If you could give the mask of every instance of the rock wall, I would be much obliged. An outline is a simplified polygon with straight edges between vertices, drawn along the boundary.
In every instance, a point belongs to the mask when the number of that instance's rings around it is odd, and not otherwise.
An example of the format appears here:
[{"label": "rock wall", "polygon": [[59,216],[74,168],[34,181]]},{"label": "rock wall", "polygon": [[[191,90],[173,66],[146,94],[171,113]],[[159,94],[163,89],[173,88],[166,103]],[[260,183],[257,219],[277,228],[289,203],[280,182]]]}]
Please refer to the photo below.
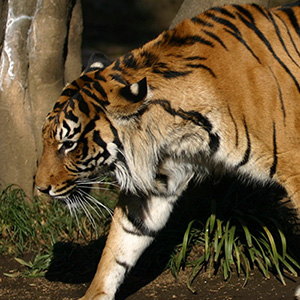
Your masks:
[{"label": "rock wall", "polygon": [[29,197],[33,192],[34,175],[36,171],[37,162],[42,150],[41,139],[41,126],[46,115],[53,105],[66,82],[76,79],[81,71],[81,50],[80,52],[82,26],[81,7],[80,0],[63,0],[59,1],[43,0],[27,0],[25,5],[25,1],[13,0],[0,0],[0,48],[1,52],[0,67],[0,185],[15,184],[23,188]]}]

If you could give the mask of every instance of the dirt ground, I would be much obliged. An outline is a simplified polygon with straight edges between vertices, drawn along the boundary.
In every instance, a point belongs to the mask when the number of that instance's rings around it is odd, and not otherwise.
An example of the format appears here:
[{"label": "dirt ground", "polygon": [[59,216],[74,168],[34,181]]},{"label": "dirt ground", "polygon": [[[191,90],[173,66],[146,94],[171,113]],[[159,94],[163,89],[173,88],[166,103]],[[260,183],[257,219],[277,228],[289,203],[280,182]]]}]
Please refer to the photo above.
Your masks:
[{"label": "dirt ground", "polygon": [[[249,300],[262,299],[267,300],[286,299],[293,300],[296,287],[300,284],[300,278],[286,278],[286,286],[282,285],[273,275],[270,279],[265,279],[260,273],[256,272],[251,276],[249,281],[245,287],[243,287],[243,278],[234,276],[231,280],[226,282],[218,276],[209,278],[207,274],[203,274],[197,277],[193,285],[197,292],[193,295],[186,287],[186,274],[182,272],[177,281],[168,271],[164,271],[152,281],[147,284],[149,279],[147,274],[142,274],[140,278],[130,275],[125,283],[121,288],[116,300],[146,300],[150,299],[165,300],[171,299],[190,300],[214,300],[221,299],[225,300],[238,299]],[[0,300],[7,300],[73,300],[77,299],[83,295],[88,286],[88,283],[73,284],[56,281],[50,281],[45,278],[8,278],[2,274],[21,267],[13,258],[6,256],[2,256],[0,267]]]}]

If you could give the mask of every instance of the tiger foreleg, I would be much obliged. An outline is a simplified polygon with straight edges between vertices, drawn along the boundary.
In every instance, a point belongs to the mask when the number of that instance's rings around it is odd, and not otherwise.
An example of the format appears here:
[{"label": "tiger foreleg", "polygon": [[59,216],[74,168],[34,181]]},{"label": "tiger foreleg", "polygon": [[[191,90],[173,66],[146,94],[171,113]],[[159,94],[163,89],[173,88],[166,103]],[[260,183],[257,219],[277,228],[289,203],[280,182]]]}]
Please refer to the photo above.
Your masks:
[{"label": "tiger foreleg", "polygon": [[109,300],[113,299],[118,288],[123,281],[126,274],[136,263],[143,252],[149,245],[153,241],[154,237],[159,230],[163,228],[167,221],[177,197],[173,196],[160,197],[152,195],[144,198],[135,196],[123,195],[120,200],[115,210],[113,219],[107,241],[99,264],[94,278],[88,290],[85,295],[81,300]]}]

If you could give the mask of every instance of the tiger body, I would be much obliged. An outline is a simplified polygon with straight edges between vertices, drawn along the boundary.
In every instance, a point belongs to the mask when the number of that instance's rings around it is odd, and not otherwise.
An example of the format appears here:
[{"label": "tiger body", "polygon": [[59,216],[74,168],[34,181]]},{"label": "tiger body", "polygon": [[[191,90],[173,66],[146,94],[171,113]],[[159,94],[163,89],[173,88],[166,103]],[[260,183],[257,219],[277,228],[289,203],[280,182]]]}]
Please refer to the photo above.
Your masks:
[{"label": "tiger body", "polygon": [[200,179],[212,172],[231,172],[262,183],[277,182],[284,187],[298,209],[300,205],[300,174],[298,170],[300,160],[300,27],[300,1],[294,4],[268,10],[257,5],[227,6],[212,9],[198,16],[180,23],[176,28],[164,32],[154,40],[114,61],[87,73],[66,87],[45,122],[43,129],[44,150],[36,177],[37,188],[51,196],[75,203],[73,196],[79,181],[107,171],[114,175],[120,185],[122,194],[115,210],[110,232],[95,278],[83,299],[105,300],[113,299],[116,291],[128,270],[134,266],[140,255],[167,221],[174,205],[192,178],[196,176]]}]

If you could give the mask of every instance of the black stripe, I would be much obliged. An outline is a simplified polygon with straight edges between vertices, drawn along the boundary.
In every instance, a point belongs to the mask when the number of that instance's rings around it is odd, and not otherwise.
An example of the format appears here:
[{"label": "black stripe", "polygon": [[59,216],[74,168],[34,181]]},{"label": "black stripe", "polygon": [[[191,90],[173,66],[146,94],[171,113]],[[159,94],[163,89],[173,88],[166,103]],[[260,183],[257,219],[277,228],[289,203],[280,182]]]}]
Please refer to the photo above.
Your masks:
[{"label": "black stripe", "polygon": [[[78,106],[81,112],[82,112],[88,117],[89,117],[90,111],[89,107],[84,98],[81,94],[82,93],[77,93],[81,96],[79,97],[78,98]],[[84,88],[81,89],[82,92],[87,94],[88,92],[89,94],[89,90],[88,90]]]},{"label": "black stripe", "polygon": [[[202,126],[207,132],[211,132],[212,128],[212,125],[210,121],[204,116],[200,113],[195,111],[184,111],[181,109],[178,111],[176,111],[172,109],[174,115],[177,115],[184,119],[192,121],[194,124]],[[155,101],[154,104],[162,104],[156,101]]]},{"label": "black stripe", "polygon": [[127,218],[130,222],[141,234],[141,235],[145,236],[154,237],[157,235],[157,232],[150,229],[145,225],[143,220],[132,213],[129,212],[127,215]]},{"label": "black stripe", "polygon": [[[83,160],[88,156],[89,152],[89,144],[88,139],[84,137],[85,138],[81,138],[81,142],[83,146],[82,149],[82,151],[80,159],[80,164],[82,164],[86,166],[86,168],[88,164],[84,164]],[[93,156],[92,159],[94,159]]]},{"label": "black stripe", "polygon": [[264,8],[254,3],[251,4],[252,6],[253,7],[257,10],[267,19],[269,19],[267,14],[266,13]]},{"label": "black stripe", "polygon": [[208,133],[210,139],[209,144],[211,154],[214,154],[218,150],[220,142],[220,137],[216,133],[212,133],[212,125],[208,118],[198,112],[194,111],[185,111],[181,109],[177,111],[171,107],[170,101],[163,99],[157,99],[155,100],[150,100],[148,103],[149,105],[143,108],[143,109],[136,113],[122,117],[124,119],[129,120],[135,117],[139,117],[143,115],[147,111],[150,104],[151,105],[160,105],[165,111],[174,116],[180,116],[183,120],[188,120],[201,127]]},{"label": "black stripe", "polygon": [[222,15],[227,16],[233,19],[235,19],[235,15],[234,15],[226,9],[222,7],[214,7],[209,10],[211,10],[216,11],[221,13]]},{"label": "black stripe", "polygon": [[214,44],[211,42],[201,37],[196,35],[192,36],[188,36],[180,37],[173,35],[169,41],[169,44],[173,46],[179,46],[192,45],[196,43],[198,43],[212,47],[214,47]]},{"label": "black stripe", "polygon": [[131,267],[131,266],[124,262],[122,262],[116,259],[116,263],[126,269],[127,272]]},{"label": "black stripe", "polygon": [[274,14],[283,24],[285,26],[287,33],[294,48],[294,49],[300,58],[300,53],[296,45],[292,36],[291,35],[289,28],[283,19],[281,19],[281,17],[276,14]]},{"label": "black stripe", "polygon": [[286,116],[286,112],[284,103],[282,93],[282,91],[278,80],[272,69],[269,66],[269,69],[275,81],[277,87],[280,103],[281,104],[281,108],[283,115],[284,122],[285,124]]},{"label": "black stripe", "polygon": [[117,81],[122,84],[127,85],[129,84],[127,81],[122,78],[120,74],[114,73],[109,75],[112,79]]},{"label": "black stripe", "polygon": [[81,79],[85,82],[93,82],[94,80],[94,78],[92,78],[88,75],[84,74],[85,75],[80,76],[80,80]]},{"label": "black stripe", "polygon": [[72,85],[76,88],[75,89],[79,90],[81,87],[81,85],[80,87],[77,81],[78,80],[81,78],[78,79],[73,81],[71,84]]},{"label": "black stripe", "polygon": [[[253,16],[250,11],[249,11],[243,7],[239,5],[235,4],[236,5],[233,5],[237,10],[247,18],[249,19],[251,23],[254,23],[255,21]],[[239,13],[238,15],[240,15]]]},{"label": "black stripe", "polygon": [[93,133],[93,141],[99,146],[103,149],[106,149],[107,145],[107,143],[101,138],[99,130],[95,130]]},{"label": "black stripe", "polygon": [[116,146],[117,144],[118,149],[121,150],[123,149],[123,146],[119,138],[118,132],[117,130],[107,118],[106,121],[110,124],[110,128],[114,136],[114,138],[113,142]]},{"label": "black stripe", "polygon": [[75,103],[73,99],[71,97],[69,100],[68,98],[67,106],[71,107],[73,110],[75,107]]},{"label": "black stripe", "polygon": [[123,63],[126,69],[127,68],[137,69],[137,63],[133,54],[132,53],[128,53],[123,56]]},{"label": "black stripe", "polygon": [[276,32],[277,36],[280,41],[280,42],[289,58],[290,58],[297,67],[299,67],[299,66],[296,62],[292,57],[289,52],[284,42],[279,29],[271,13],[269,13],[269,15],[271,22],[272,22]]},{"label": "black stripe", "polygon": [[[93,102],[91,102],[91,104],[99,115],[100,112],[104,113],[104,111],[102,103],[100,104],[102,105],[99,105]],[[104,101],[102,101],[106,104],[108,102]]]},{"label": "black stripe", "polygon": [[120,58],[116,59],[114,63],[112,68],[113,70],[122,71],[122,68],[120,66],[120,59],[118,59]]},{"label": "black stripe", "polygon": [[[105,99],[104,97],[104,100],[98,97],[93,93],[90,91],[86,89],[85,92],[89,97],[96,101],[96,103],[100,104],[104,110],[106,106],[110,104],[109,100],[108,102],[106,97]],[[95,82],[94,85],[95,90],[98,91],[97,89],[102,86],[97,82]],[[101,93],[100,91],[101,96],[104,96]],[[103,91],[105,94],[105,95],[107,94]]]},{"label": "black stripe", "polygon": [[237,166],[237,168],[238,168],[246,164],[249,160],[251,149],[251,142],[249,134],[247,125],[244,117],[243,123],[244,121],[244,125],[247,141],[247,149],[245,151],[244,156],[242,160]]},{"label": "black stripe", "polygon": [[230,29],[234,32],[240,36],[241,36],[241,34],[238,28],[231,22],[226,19],[219,17],[218,17],[213,14],[209,12],[205,13],[205,15],[206,15],[216,22],[225,26]]},{"label": "black stripe", "polygon": [[210,151],[210,155],[214,155],[217,151],[219,149],[220,143],[220,138],[218,134],[214,133],[209,133],[209,139],[210,137],[209,145]]},{"label": "black stripe", "polygon": [[272,178],[276,172],[278,159],[277,154],[277,150],[276,133],[276,126],[274,121],[273,123],[273,163],[270,169],[270,177]]},{"label": "black stripe", "polygon": [[265,45],[273,56],[277,61],[284,69],[294,82],[299,92],[300,92],[300,87],[295,77],[290,70],[281,60],[274,51],[270,43],[266,37],[264,35],[257,27],[254,23],[251,23],[242,16],[243,15],[238,14],[241,21],[250,29],[254,31],[254,32]]},{"label": "black stripe", "polygon": [[218,36],[211,32],[206,30],[202,30],[203,32],[218,42],[222,47],[228,51],[228,49],[224,43]]},{"label": "black stripe", "polygon": [[75,89],[71,87],[64,89],[61,94],[61,96],[63,96],[72,97],[78,90],[77,88]]},{"label": "black stripe", "polygon": [[[65,192],[59,195],[56,196],[64,196],[65,194],[69,194],[71,190],[75,187],[74,182],[72,180],[68,180],[68,181],[63,182],[66,184],[61,188],[57,189],[56,192],[57,193],[64,191],[65,191]],[[70,186],[71,185],[73,186]]]},{"label": "black stripe", "polygon": [[76,165],[73,164],[73,167],[74,165],[75,169],[70,168],[68,165],[63,166],[70,172],[73,173],[78,173],[78,169]]},{"label": "black stripe", "polygon": [[226,26],[225,31],[229,33],[234,36],[237,40],[241,42],[252,55],[259,63],[261,63],[259,58],[255,55],[254,51],[251,49],[247,43],[243,38],[240,31],[239,30],[234,24],[226,19],[218,17],[210,13],[205,13],[216,22],[225,26]]},{"label": "black stripe", "polygon": [[78,122],[79,118],[73,114],[73,111],[69,110],[71,111],[68,111],[64,110],[65,116],[66,118],[76,123]]},{"label": "black stripe", "polygon": [[[181,117],[183,119],[188,120],[199,126],[200,126],[204,129],[209,133],[211,133],[212,129],[212,125],[208,118],[207,118],[200,113],[196,111],[185,111],[181,109],[177,111],[171,107],[171,105],[169,101],[164,99],[154,99],[156,100],[151,100],[147,103],[150,105],[160,105],[165,111],[174,116],[176,115]],[[137,116],[140,116],[147,111],[147,106],[145,109],[140,112]]]},{"label": "black stripe", "polygon": [[102,70],[98,70],[100,71],[95,72],[95,79],[105,82],[107,81],[106,78],[101,75],[100,74]]},{"label": "black stripe", "polygon": [[61,101],[57,101],[54,105],[53,109],[54,111],[61,110],[66,104],[68,100],[66,100],[62,102]]},{"label": "black stripe", "polygon": [[122,229],[127,233],[131,235],[142,236],[142,234],[140,232],[131,230],[128,229],[123,226],[122,225]]},{"label": "black stripe", "polygon": [[73,138],[75,135],[81,131],[81,123],[79,126],[73,129],[73,133],[69,135],[68,136],[69,139]]},{"label": "black stripe", "polygon": [[213,27],[215,26],[211,23],[206,21],[204,21],[198,17],[194,17],[190,19],[192,20],[191,21],[194,23],[209,27]]},{"label": "black stripe", "polygon": [[[95,156],[91,156],[87,159],[86,158],[88,156],[89,152],[88,142],[87,139],[83,139],[87,142],[84,145],[83,152],[82,150],[82,155],[80,159],[80,163],[87,167],[90,163],[90,162],[94,161],[96,162],[95,165],[99,166],[98,161],[102,156],[102,152],[97,152],[99,153]],[[85,159],[87,160],[83,160]]]},{"label": "black stripe", "polygon": [[300,29],[297,19],[297,17],[296,17],[294,12],[293,9],[284,7],[282,7],[281,10],[282,11],[287,15],[292,25],[299,37],[300,37]]},{"label": "black stripe", "polygon": [[239,133],[238,129],[237,124],[233,116],[230,108],[228,104],[227,108],[228,108],[229,115],[231,118],[234,125],[235,131],[235,144],[237,148],[239,144]]},{"label": "black stripe", "polygon": [[158,60],[159,59],[158,56],[150,52],[144,50],[144,51],[141,52],[140,56],[144,59],[143,66],[146,67],[150,67],[155,64]]},{"label": "black stripe", "polygon": [[261,62],[259,58],[258,57],[247,43],[243,38],[242,36],[236,33],[226,29],[224,30],[234,36],[237,40],[241,42],[252,55],[258,62],[259,63],[261,64]]},{"label": "black stripe", "polygon": [[107,143],[101,138],[100,133],[98,130],[95,130],[93,133],[93,141],[99,146],[103,149],[102,155],[100,155],[104,158],[104,162],[111,156],[107,149]]},{"label": "black stripe", "polygon": [[163,75],[166,79],[170,79],[174,78],[181,77],[185,76],[193,72],[191,71],[183,71],[167,70],[160,70],[154,67],[153,70],[154,73]]},{"label": "black stripe", "polygon": [[90,121],[85,127],[82,133],[80,139],[81,137],[81,139],[85,137],[85,135],[91,131],[95,128],[95,121],[99,119],[100,118],[93,118],[95,119],[91,120]]},{"label": "black stripe", "polygon": [[100,83],[96,81],[96,82],[93,83],[93,86],[97,92],[99,92],[104,99],[107,99],[107,95],[103,88],[100,84]]},{"label": "black stripe", "polygon": [[[71,129],[65,120],[63,120],[63,126],[67,131],[66,135],[64,136],[68,136],[69,132],[70,134]],[[61,138],[62,140],[62,137]]]},{"label": "black stripe", "polygon": [[216,76],[214,72],[208,67],[202,64],[188,64],[185,66],[192,68],[201,68],[205,70],[209,71],[210,74],[215,78],[216,78]]},{"label": "black stripe", "polygon": [[189,61],[200,60],[206,60],[207,58],[206,57],[196,56],[192,56],[190,57],[185,57],[184,59]]}]

